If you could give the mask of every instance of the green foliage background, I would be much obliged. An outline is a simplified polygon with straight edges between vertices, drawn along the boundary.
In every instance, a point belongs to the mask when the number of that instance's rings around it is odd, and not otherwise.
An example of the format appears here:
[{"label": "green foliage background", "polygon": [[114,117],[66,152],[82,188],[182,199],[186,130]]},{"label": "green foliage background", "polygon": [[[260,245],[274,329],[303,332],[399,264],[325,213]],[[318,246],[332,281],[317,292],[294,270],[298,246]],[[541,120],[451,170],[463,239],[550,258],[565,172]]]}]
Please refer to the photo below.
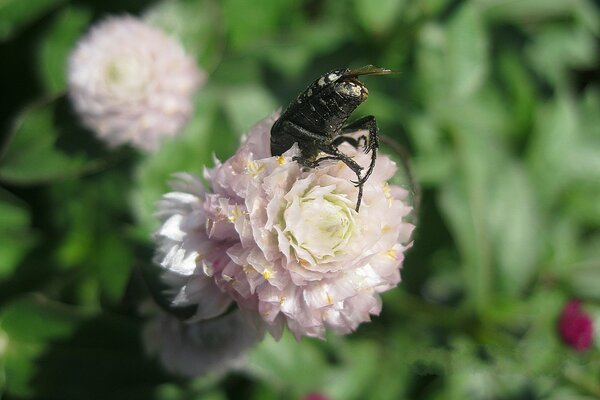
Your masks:
[{"label": "green foliage background", "polygon": [[[600,332],[600,77],[599,68],[600,6],[592,0],[326,0],[161,0],[0,0],[0,127],[4,133],[0,155],[0,394],[3,399],[254,399],[297,399],[314,390],[336,399],[600,399],[600,334],[591,350],[578,354],[561,343],[556,330],[556,319],[567,299],[581,298]],[[268,338],[251,355],[247,369],[225,376],[188,380],[169,375],[141,349],[139,304],[147,295],[138,272],[151,262],[154,201],[166,190],[169,174],[183,170],[199,173],[203,165],[212,165],[212,152],[223,158],[232,154],[242,133],[256,121],[285,105],[313,79],[332,68],[373,64],[402,72],[392,77],[365,78],[371,97],[354,115],[375,114],[383,131],[409,147],[423,194],[413,249],[407,255],[400,287],[384,295],[383,314],[348,337],[296,342],[286,334],[279,344]],[[157,154],[146,156],[129,149],[108,150],[78,124],[64,95],[66,57],[76,41],[92,23],[110,14],[138,14],[176,36],[209,74],[208,84],[197,95],[195,114],[182,136],[165,144]]]}]

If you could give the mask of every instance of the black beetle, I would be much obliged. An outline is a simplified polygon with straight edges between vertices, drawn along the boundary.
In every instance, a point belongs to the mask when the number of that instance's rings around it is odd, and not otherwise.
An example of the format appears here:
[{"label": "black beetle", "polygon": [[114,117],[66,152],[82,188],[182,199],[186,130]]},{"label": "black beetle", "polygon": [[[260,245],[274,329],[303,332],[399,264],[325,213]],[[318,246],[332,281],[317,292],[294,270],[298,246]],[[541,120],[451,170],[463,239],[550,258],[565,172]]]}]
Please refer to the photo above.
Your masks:
[{"label": "black beetle", "polygon": [[[339,69],[328,72],[317,79],[289,105],[274,124],[271,130],[271,154],[275,156],[280,155],[292,147],[297,142],[302,155],[293,159],[305,167],[313,168],[325,160],[341,160],[357,175],[358,180],[354,183],[359,189],[356,207],[358,213],[362,197],[363,186],[373,171],[379,145],[377,124],[374,116],[366,116],[348,125],[345,124],[354,110],[368,98],[368,91],[365,85],[356,78],[362,75],[384,75],[393,73],[391,70],[368,65],[357,69]],[[341,143],[346,142],[358,148],[362,140],[365,153],[371,152],[371,162],[365,174],[361,178],[362,167],[337,148]],[[357,139],[345,135],[359,130],[369,130],[368,138],[362,136]],[[319,158],[319,153],[325,153],[325,156]]]}]

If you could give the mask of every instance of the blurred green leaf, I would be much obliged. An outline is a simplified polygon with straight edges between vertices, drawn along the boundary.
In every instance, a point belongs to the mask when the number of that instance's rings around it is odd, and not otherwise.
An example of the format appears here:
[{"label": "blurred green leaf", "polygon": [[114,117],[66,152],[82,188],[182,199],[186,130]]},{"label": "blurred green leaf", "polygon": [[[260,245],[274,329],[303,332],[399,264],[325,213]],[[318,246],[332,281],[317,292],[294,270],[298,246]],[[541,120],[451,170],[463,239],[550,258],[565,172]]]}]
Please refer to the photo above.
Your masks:
[{"label": "blurred green leaf", "polygon": [[535,68],[539,75],[544,77],[557,86],[564,86],[568,78],[567,73],[570,68],[593,68],[598,59],[596,48],[596,38],[589,30],[579,27],[555,25],[549,25],[536,35],[534,40],[527,50],[531,65]]},{"label": "blurred green leaf", "polygon": [[28,211],[24,204],[4,189],[0,188],[0,243],[3,243],[0,247],[0,281],[10,276],[26,253],[36,241],[36,237],[31,231],[29,227],[30,223],[30,219]]},{"label": "blurred green leaf", "polygon": [[249,373],[285,391],[290,390],[298,396],[308,393],[323,386],[326,381],[327,364],[323,354],[317,348],[311,339],[305,339],[300,342],[296,342],[290,333],[286,332],[278,343],[269,335],[249,354],[249,363],[247,367]]},{"label": "blurred green leaf", "polygon": [[19,0],[4,0],[0,2],[0,42],[10,39],[15,34],[23,27],[28,24],[39,18],[66,0],[29,0],[25,1]]},{"label": "blurred green leaf", "polygon": [[100,167],[103,162],[101,158],[103,146],[93,137],[91,133],[80,126],[65,97],[61,97],[55,100],[36,105],[23,112],[16,122],[10,141],[0,157],[0,179],[17,184],[31,184],[42,183],[64,178],[77,176]]},{"label": "blurred green leaf", "polygon": [[233,49],[238,51],[244,50],[249,46],[255,45],[284,26],[286,22],[289,24],[298,19],[301,14],[299,5],[296,0],[286,0],[274,2],[269,0],[260,0],[249,2],[242,0],[226,0],[221,3],[224,20],[229,36],[229,40]]},{"label": "blurred green leaf", "polygon": [[362,399],[369,396],[372,388],[372,383],[379,371],[378,366],[378,349],[375,344],[367,341],[356,341],[349,342],[342,340],[337,340],[334,346],[337,353],[341,356],[340,365],[329,371],[323,391],[332,398],[341,400]]},{"label": "blurred green leaf", "polygon": [[376,34],[380,34],[389,30],[400,16],[402,10],[405,5],[406,0],[385,0],[376,2],[367,0],[354,0],[354,9],[356,18],[366,31]]},{"label": "blurred green leaf", "polygon": [[539,258],[541,247],[540,237],[543,231],[540,219],[540,211],[537,206],[538,202],[531,183],[526,171],[515,162],[507,162],[503,168],[491,177],[489,196],[490,205],[488,212],[491,233],[490,237],[498,265],[498,283],[502,291],[513,296],[518,296],[528,287],[539,265]]},{"label": "blurred green leaf", "polygon": [[246,132],[255,124],[259,121],[274,113],[279,107],[277,103],[270,93],[260,86],[251,85],[237,86],[238,87],[225,88],[221,94],[227,115],[232,123],[233,130],[240,135]]},{"label": "blurred green leaf", "polygon": [[488,197],[487,189],[490,169],[498,168],[498,156],[493,145],[479,135],[475,135],[469,132],[458,131],[454,134],[457,140],[456,149],[460,168],[454,179],[448,181],[442,186],[439,201],[440,207],[449,225],[462,257],[463,267],[463,277],[472,305],[481,310],[488,302],[492,294],[493,263],[489,229],[487,225]]},{"label": "blurred green leaf", "polygon": [[540,200],[546,205],[552,205],[561,194],[572,178],[569,173],[572,164],[578,164],[578,156],[576,151],[579,125],[576,106],[569,96],[559,95],[556,99],[546,104],[541,104],[538,108],[535,123],[535,130],[529,146],[529,155],[530,168],[532,172],[533,182],[540,194]]},{"label": "blurred green leaf", "polygon": [[144,12],[143,19],[150,24],[159,28],[178,39],[187,51],[194,55],[202,68],[212,70],[222,56],[225,45],[225,32],[222,19],[216,1],[198,0],[180,1],[164,0],[155,3]]},{"label": "blurred green leaf", "polygon": [[5,349],[5,370],[8,392],[20,396],[31,396],[34,392],[31,382],[36,373],[35,360],[42,355],[49,341],[67,337],[74,332],[82,316],[49,306],[42,300],[33,298],[16,302],[4,309],[0,315],[0,332],[3,332],[7,341]]},{"label": "blurred green leaf", "polygon": [[68,7],[60,14],[55,18],[52,25],[40,43],[38,67],[40,69],[39,73],[46,89],[49,94],[56,94],[66,89],[67,84],[66,80],[68,56],[74,47],[77,40],[84,30],[91,19],[91,14],[88,10],[78,7]]},{"label": "blurred green leaf", "polygon": [[[502,76],[502,80],[503,86],[508,93],[509,98],[504,102],[503,106],[507,106],[511,108],[512,117],[510,121],[514,126],[507,132],[522,137],[528,135],[533,124],[534,112],[536,104],[535,89],[533,78],[526,68],[525,64],[516,52],[512,51],[505,51],[499,54],[499,71]],[[504,116],[507,120],[509,116]]]},{"label": "blurred green leaf", "polygon": [[565,275],[571,287],[575,297],[587,299],[588,298],[600,301],[600,292],[598,289],[600,286],[600,260],[592,260],[587,262],[571,265],[567,274]]},{"label": "blurred green leaf", "polygon": [[471,3],[464,3],[449,22],[447,30],[447,63],[444,68],[444,73],[448,74],[450,79],[452,92],[459,98],[465,97],[476,91],[482,84],[487,75],[488,65],[488,40],[486,31],[478,8]]},{"label": "blurred green leaf", "polygon": [[[280,38],[278,43],[268,46],[260,47],[253,50],[253,56],[264,57],[267,62],[286,78],[297,78],[305,75],[307,70],[310,71],[314,61],[339,47],[348,37],[347,31],[348,27],[337,20],[330,20],[323,22],[316,22],[312,24],[310,30],[306,30],[302,29],[291,32],[284,38]],[[279,83],[271,80],[268,85],[275,85]],[[317,73],[322,73],[325,71],[318,71]]]},{"label": "blurred green leaf", "polygon": [[529,21],[536,22],[541,22],[547,19],[565,17],[570,16],[578,3],[585,3],[585,1],[579,2],[568,0],[554,0],[550,1],[544,0],[521,0],[517,1],[511,0],[474,0],[481,10],[485,11],[486,17],[494,19],[502,19],[514,21],[519,24],[523,24]]}]

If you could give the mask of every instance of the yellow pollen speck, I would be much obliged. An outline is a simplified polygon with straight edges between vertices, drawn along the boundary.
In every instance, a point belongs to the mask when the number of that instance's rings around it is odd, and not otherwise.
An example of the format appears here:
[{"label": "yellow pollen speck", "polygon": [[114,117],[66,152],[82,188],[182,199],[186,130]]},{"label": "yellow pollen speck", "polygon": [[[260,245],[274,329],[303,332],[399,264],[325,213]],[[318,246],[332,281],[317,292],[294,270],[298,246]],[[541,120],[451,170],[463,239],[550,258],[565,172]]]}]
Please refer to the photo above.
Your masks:
[{"label": "yellow pollen speck", "polygon": [[333,304],[332,299],[329,293],[327,293],[327,301],[328,305],[332,305]]},{"label": "yellow pollen speck", "polygon": [[383,235],[384,234],[391,232],[392,228],[391,226],[386,224],[386,225],[383,226],[381,231]]},{"label": "yellow pollen speck", "polygon": [[238,218],[244,214],[236,205],[233,210],[233,214],[228,217],[228,218],[231,223],[235,223],[235,222],[237,219]]},{"label": "yellow pollen speck", "polygon": [[246,168],[249,174],[254,177],[258,176],[262,171],[265,167],[264,164],[256,162],[257,161],[251,160],[247,160],[247,166]]},{"label": "yellow pollen speck", "polygon": [[278,164],[280,165],[284,165],[286,161],[284,157],[282,156],[277,156],[276,159]]},{"label": "yellow pollen speck", "polygon": [[286,299],[286,297],[285,296],[281,296],[279,301],[280,305],[283,305]]},{"label": "yellow pollen speck", "polygon": [[386,253],[387,256],[394,260],[397,260],[397,255],[396,251],[392,248],[393,249],[389,249]]},{"label": "yellow pollen speck", "polygon": [[308,261],[304,259],[300,258],[298,261],[301,266],[305,268],[306,268],[310,265]]},{"label": "yellow pollen speck", "polygon": [[265,269],[262,274],[264,279],[267,280],[269,280],[271,276],[271,272],[269,270]]},{"label": "yellow pollen speck", "polygon": [[391,191],[388,183],[386,181],[383,185],[383,192],[388,202],[388,205],[391,206],[392,202],[392,200]]}]

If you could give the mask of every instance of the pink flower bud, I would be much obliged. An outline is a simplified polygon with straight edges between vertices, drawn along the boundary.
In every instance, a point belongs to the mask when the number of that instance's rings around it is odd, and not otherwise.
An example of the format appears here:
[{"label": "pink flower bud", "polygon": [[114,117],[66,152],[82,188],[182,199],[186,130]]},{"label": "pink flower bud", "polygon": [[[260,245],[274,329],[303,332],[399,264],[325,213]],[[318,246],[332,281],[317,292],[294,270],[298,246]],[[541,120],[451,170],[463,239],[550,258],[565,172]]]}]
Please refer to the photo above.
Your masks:
[{"label": "pink flower bud", "polygon": [[330,400],[328,397],[324,395],[317,392],[313,392],[306,395],[303,399],[304,400]]},{"label": "pink flower bud", "polygon": [[570,300],[563,309],[558,322],[558,327],[560,335],[565,343],[577,351],[585,351],[591,346],[593,339],[593,324],[592,320],[581,308],[581,301],[577,300]]}]

